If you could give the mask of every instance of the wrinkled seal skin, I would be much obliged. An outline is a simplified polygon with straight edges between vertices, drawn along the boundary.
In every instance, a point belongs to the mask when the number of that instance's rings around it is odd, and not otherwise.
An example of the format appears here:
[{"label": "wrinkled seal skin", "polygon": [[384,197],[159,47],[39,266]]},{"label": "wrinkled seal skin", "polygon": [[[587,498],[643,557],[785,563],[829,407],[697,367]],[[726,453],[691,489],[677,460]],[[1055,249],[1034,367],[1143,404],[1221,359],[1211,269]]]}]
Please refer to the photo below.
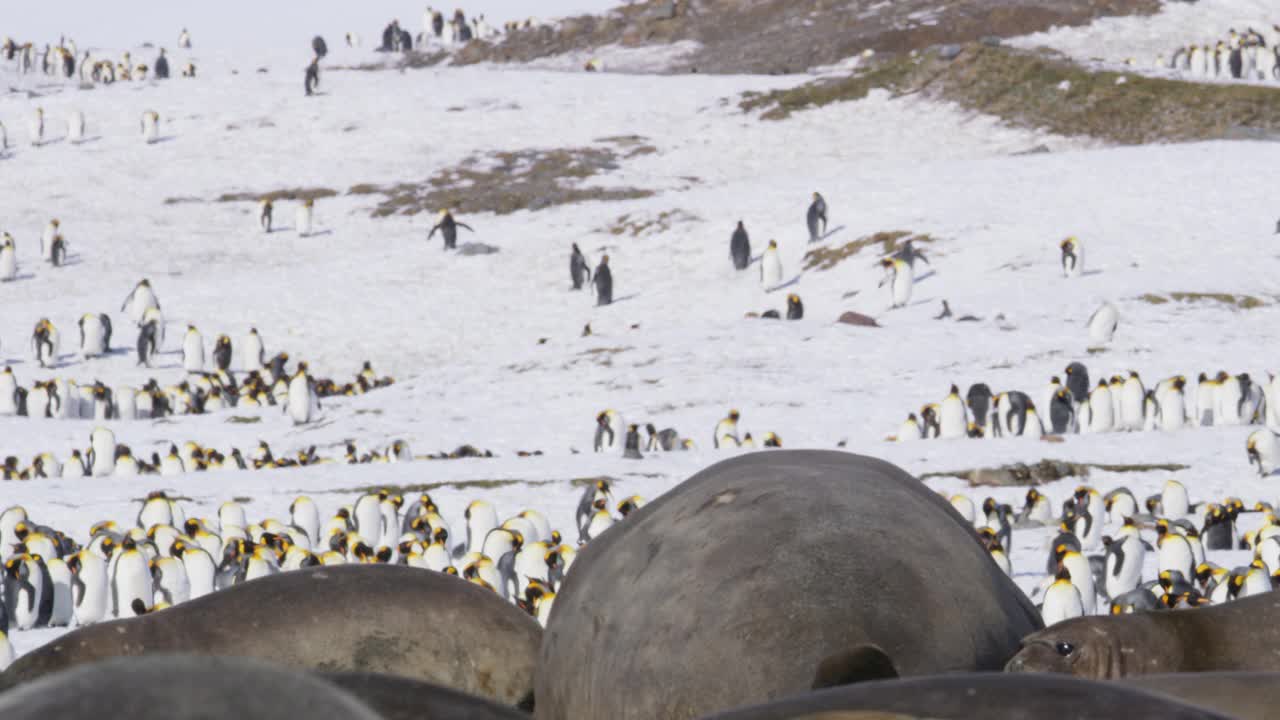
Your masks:
[{"label": "wrinkled seal skin", "polygon": [[454,690],[397,676],[372,673],[319,673],[318,677],[339,687],[378,713],[383,720],[529,720],[530,716],[514,709]]},{"label": "wrinkled seal skin", "polygon": [[1071,619],[1024,638],[1021,649],[1006,665],[1007,672],[1057,672],[1097,679],[1115,679],[1148,674],[1188,672],[1234,671],[1280,672],[1280,655],[1273,651],[1280,642],[1280,593],[1264,593],[1221,605],[1186,610],[1145,612],[1113,616],[1096,616]]},{"label": "wrinkled seal skin", "polygon": [[19,658],[0,677],[0,690],[78,664],[113,656],[173,653],[250,657],[297,670],[378,672],[404,676],[446,686],[512,706],[529,700],[542,632],[535,620],[487,589],[441,573],[400,566],[348,565],[312,568],[260,578],[145,616],[90,625],[72,632]]},{"label": "wrinkled seal skin", "polygon": [[941,497],[895,466],[875,459],[840,452],[775,450],[741,456],[708,467],[585,546],[556,598],[543,643],[536,690],[538,717],[553,720],[593,718],[682,719],[822,687],[882,676],[882,666],[906,676],[947,671],[998,670],[1017,649],[1020,636],[1043,626],[1035,608],[981,547],[971,526]]},{"label": "wrinkled seal skin", "polygon": [[1078,720],[1082,718],[1159,718],[1163,720],[1231,720],[1228,716],[1167,697],[1123,685],[1049,675],[1016,675],[984,673],[910,678],[834,688],[753,707],[707,716],[704,720],[856,720],[876,718],[926,718],[930,720]]},{"label": "wrinkled seal skin", "polygon": [[279,718],[305,718],[309,720],[379,720],[377,713],[341,689],[305,673],[297,673],[251,659],[159,654],[142,657],[120,657],[82,665],[52,674],[0,695],[0,716],[8,720],[102,720],[106,718],[128,718],[132,720],[204,720],[210,718],[235,718],[241,720],[275,720]]},{"label": "wrinkled seal skin", "polygon": [[1254,672],[1210,672],[1139,676],[1123,680],[1126,686],[1165,695],[1228,715],[1239,720],[1274,720],[1280,712],[1280,673]]}]

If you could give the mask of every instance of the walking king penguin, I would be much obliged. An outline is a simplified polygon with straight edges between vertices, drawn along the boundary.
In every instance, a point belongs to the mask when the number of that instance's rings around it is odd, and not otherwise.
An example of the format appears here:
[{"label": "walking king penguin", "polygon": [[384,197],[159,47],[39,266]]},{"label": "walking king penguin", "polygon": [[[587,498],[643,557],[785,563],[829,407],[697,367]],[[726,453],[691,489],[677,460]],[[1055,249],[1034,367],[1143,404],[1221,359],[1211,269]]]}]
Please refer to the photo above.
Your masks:
[{"label": "walking king penguin", "polygon": [[1118,326],[1119,316],[1117,308],[1111,302],[1105,302],[1091,317],[1089,321],[1089,335],[1092,342],[1105,344],[1111,341]]},{"label": "walking king penguin", "polygon": [[1083,272],[1084,254],[1083,247],[1078,238],[1071,236],[1060,242],[1061,261],[1064,277],[1079,277]]},{"label": "walking king penguin", "polygon": [[265,197],[260,200],[259,207],[259,214],[258,218],[260,227],[268,234],[272,232],[273,208],[273,201],[269,198]]},{"label": "walking king penguin", "polygon": [[147,144],[155,143],[159,138],[159,130],[160,116],[155,110],[148,110],[142,114],[141,125],[142,137]]},{"label": "walking king penguin", "polygon": [[609,256],[606,254],[602,256],[601,261],[595,270],[592,282],[595,284],[597,291],[597,302],[598,306],[611,305],[613,298],[613,287],[611,270],[609,266]]},{"label": "walking king penguin", "polygon": [[817,191],[812,194],[812,201],[806,212],[806,221],[810,242],[818,241],[826,235],[827,221],[827,206],[824,199]]},{"label": "walking king penguin", "polygon": [[739,270],[743,270],[747,268],[750,262],[750,241],[746,230],[742,221],[739,221],[735,230],[732,235],[731,240],[730,255],[735,269]]},{"label": "walking king penguin", "polygon": [[430,229],[427,240],[429,241],[438,229],[444,239],[444,250],[456,249],[457,232],[457,228],[461,227],[473,232],[475,231],[469,226],[463,223],[457,222],[448,208],[441,212],[438,222]]},{"label": "walking king penguin", "polygon": [[310,235],[312,231],[312,227],[314,204],[314,198],[307,198],[298,207],[295,213],[295,226],[299,236],[306,237]]},{"label": "walking king penguin", "polygon": [[776,240],[770,240],[761,260],[761,284],[766,290],[781,284],[783,272]]},{"label": "walking king penguin", "polygon": [[590,282],[591,278],[591,270],[579,248],[576,243],[573,243],[571,252],[570,267],[572,286],[574,290],[580,290],[585,282]]},{"label": "walking king penguin", "polygon": [[900,259],[892,258],[884,258],[879,262],[886,273],[879,284],[880,288],[890,283],[892,298],[892,308],[904,307],[910,299],[913,285],[913,275],[910,264]]},{"label": "walking king penguin", "polygon": [[31,339],[34,356],[41,368],[50,368],[56,360],[59,344],[59,334],[55,326],[46,318],[42,318],[36,325]]}]

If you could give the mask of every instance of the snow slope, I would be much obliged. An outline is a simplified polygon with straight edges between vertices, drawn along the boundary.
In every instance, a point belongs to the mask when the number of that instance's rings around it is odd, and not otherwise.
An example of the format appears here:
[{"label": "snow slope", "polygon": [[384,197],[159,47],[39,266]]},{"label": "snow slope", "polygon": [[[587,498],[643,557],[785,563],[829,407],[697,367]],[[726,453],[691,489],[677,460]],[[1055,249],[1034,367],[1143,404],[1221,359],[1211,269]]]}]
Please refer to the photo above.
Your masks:
[{"label": "snow slope", "polygon": [[[310,493],[329,514],[370,486],[427,487],[456,529],[468,500],[489,498],[504,517],[530,506],[541,510],[570,538],[579,490],[570,479],[617,477],[616,497],[655,495],[734,450],[711,451],[711,429],[730,407],[741,409],[743,430],[778,433],[786,447],[835,448],[881,456],[916,474],[1051,458],[1103,463],[1181,463],[1193,499],[1276,500],[1272,480],[1258,480],[1244,457],[1246,428],[1197,428],[1178,432],[1073,436],[1056,445],[1029,439],[887,443],[907,413],[977,381],[1038,396],[1048,377],[1078,359],[1098,375],[1137,370],[1147,379],[1225,369],[1265,378],[1277,332],[1273,197],[1264,183],[1214,181],[1204,168],[1254,165],[1273,148],[1241,141],[1116,149],[1010,128],[946,105],[882,95],[765,123],[736,110],[738,94],[787,86],[802,78],[611,75],[496,68],[324,73],[320,97],[303,98],[298,54],[269,50],[200,53],[201,77],[82,90],[4,71],[0,113],[12,144],[0,165],[22,188],[0,195],[0,224],[19,241],[20,278],[0,285],[0,357],[25,385],[55,376],[114,384],[181,380],[180,332],[190,321],[212,338],[259,328],[271,353],[284,349],[320,374],[346,380],[367,360],[398,383],[356,399],[326,402],[320,423],[295,428],[278,409],[224,411],[209,416],[107,423],[140,456],[189,440],[226,451],[268,441],[279,456],[312,446],[337,458],[349,439],[365,450],[405,438],[419,455],[471,444],[495,452],[493,459],[199,474],[170,478],[46,480],[0,483],[0,507],[22,503],[33,518],[84,539],[92,522],[109,518],[128,524],[147,491],[164,487],[184,497],[188,515],[215,516],[219,503],[241,496],[252,518],[283,517],[296,494]],[[353,184],[419,182],[480,152],[612,145],[600,138],[641,135],[657,152],[622,159],[618,170],[588,183],[653,190],[654,197],[624,202],[590,202],[503,215],[461,216],[498,254],[463,258],[424,240],[435,215],[371,217],[378,196],[345,195]],[[937,237],[910,304],[893,312],[870,249],[826,271],[804,270],[806,205],[814,189],[829,201],[831,247],[883,230],[909,230]],[[143,276],[155,286],[169,324],[166,352],[153,372],[137,368],[131,351],[85,363],[74,356],[75,320],[84,312],[111,313],[121,348],[135,339],[118,305]],[[630,461],[590,452],[595,415],[606,407],[695,439],[700,449]],[[317,201],[316,236],[259,232],[252,203],[215,203],[220,194],[297,187],[335,188],[341,195]],[[93,421],[0,418],[0,455],[66,454],[87,444]],[[771,291],[759,287],[758,266],[735,274],[726,256],[729,234],[742,218],[757,252],[778,239],[787,283]],[[607,251],[615,278],[614,305],[598,309],[591,294],[569,291],[568,249],[576,241],[593,264]],[[1045,531],[1017,531],[1012,549],[1018,580],[1029,589],[1043,577]],[[36,369],[25,347],[41,316],[62,328],[64,358],[53,372]],[[1248,312],[1212,302],[1150,305],[1138,296],[1174,292],[1253,294],[1266,304]],[[36,261],[40,230],[55,215],[63,224],[74,262],[57,270]],[[1105,299],[1118,305],[1122,320],[1114,343],[1090,355],[1086,320]],[[1125,483],[1141,498],[1157,491],[1169,473],[1097,474],[1087,481],[1103,492]],[[1087,246],[1087,276],[1062,279],[1056,243],[1071,233]],[[797,323],[745,319],[745,312],[783,308],[789,291],[803,297],[807,316]],[[55,141],[36,149],[24,144],[25,121],[37,105],[45,108]],[[669,229],[616,236],[606,230],[623,216],[648,221],[680,210]],[[945,478],[930,486],[1020,505],[1025,488],[975,489]],[[58,139],[73,108],[86,113],[90,141],[76,146]],[[163,142],[145,146],[136,123],[147,108],[161,113]],[[846,309],[874,315],[883,328],[854,328],[833,323]],[[934,321],[942,299],[983,322]],[[356,65],[374,53],[335,48],[328,65]],[[59,631],[16,632],[18,650],[30,649]],[[1067,480],[1042,488],[1057,507],[1079,481]],[[276,224],[292,226],[293,203],[280,202]]]}]

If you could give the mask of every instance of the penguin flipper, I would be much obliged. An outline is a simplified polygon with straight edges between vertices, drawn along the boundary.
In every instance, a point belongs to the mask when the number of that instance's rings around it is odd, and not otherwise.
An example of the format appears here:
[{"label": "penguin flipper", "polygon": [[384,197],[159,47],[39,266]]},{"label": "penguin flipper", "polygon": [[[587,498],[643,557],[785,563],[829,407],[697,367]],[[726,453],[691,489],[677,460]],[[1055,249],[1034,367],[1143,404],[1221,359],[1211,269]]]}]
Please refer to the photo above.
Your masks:
[{"label": "penguin flipper", "polygon": [[464,223],[459,222],[455,222],[455,226],[464,228],[472,232],[475,232],[473,228]]},{"label": "penguin flipper", "polygon": [[870,681],[895,679],[899,677],[898,671],[891,658],[880,648],[873,644],[863,644],[828,656],[820,660],[810,689],[816,690]]},{"label": "penguin flipper", "polygon": [[1113,543],[1113,550],[1110,551],[1116,556],[1116,563],[1112,573],[1112,577],[1119,577],[1122,570],[1125,559],[1125,555],[1122,543]]},{"label": "penguin flipper", "polygon": [[73,604],[76,608],[83,602],[85,594],[86,586],[77,573],[73,573],[71,577],[71,582],[73,593]]},{"label": "penguin flipper", "polygon": [[28,580],[24,579],[20,579],[18,584],[19,588],[19,592],[25,590],[27,594],[27,611],[31,613],[35,608],[34,592],[35,588],[34,585]]}]

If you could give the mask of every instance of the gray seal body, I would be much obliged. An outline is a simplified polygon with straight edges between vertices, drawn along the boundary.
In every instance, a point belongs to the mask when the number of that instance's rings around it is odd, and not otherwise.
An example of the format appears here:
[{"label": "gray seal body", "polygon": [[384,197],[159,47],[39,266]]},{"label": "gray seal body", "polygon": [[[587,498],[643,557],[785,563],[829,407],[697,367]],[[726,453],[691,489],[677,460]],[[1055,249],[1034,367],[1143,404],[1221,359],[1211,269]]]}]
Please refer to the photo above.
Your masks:
[{"label": "gray seal body", "polygon": [[379,716],[353,696],[320,679],[251,659],[184,655],[155,655],[144,657],[113,658],[52,674],[0,695],[0,717],[10,720],[101,720],[104,716],[145,720],[206,720],[210,718],[236,718],[246,720],[274,720],[278,718],[305,718],[309,720],[379,720]]},{"label": "gray seal body", "polygon": [[967,522],[939,495],[892,464],[842,452],[772,450],[733,458],[705,469],[587,544],[558,593],[544,636],[536,690],[539,718],[687,718],[820,687],[882,676],[876,663],[905,675],[999,669],[1018,647],[1020,631],[1043,626],[1035,607],[994,563]]},{"label": "gray seal body", "polygon": [[385,720],[528,720],[530,716],[520,711],[474,696],[444,687],[396,676],[372,673],[322,673],[318,676],[349,693],[374,710]]},{"label": "gray seal body", "polygon": [[73,666],[112,656],[172,653],[249,657],[300,670],[383,672],[432,682],[515,706],[530,695],[542,632],[536,621],[491,591],[449,575],[402,566],[350,565],[310,568],[249,581],[152,614],[82,627],[19,658],[0,678],[0,690]]}]

